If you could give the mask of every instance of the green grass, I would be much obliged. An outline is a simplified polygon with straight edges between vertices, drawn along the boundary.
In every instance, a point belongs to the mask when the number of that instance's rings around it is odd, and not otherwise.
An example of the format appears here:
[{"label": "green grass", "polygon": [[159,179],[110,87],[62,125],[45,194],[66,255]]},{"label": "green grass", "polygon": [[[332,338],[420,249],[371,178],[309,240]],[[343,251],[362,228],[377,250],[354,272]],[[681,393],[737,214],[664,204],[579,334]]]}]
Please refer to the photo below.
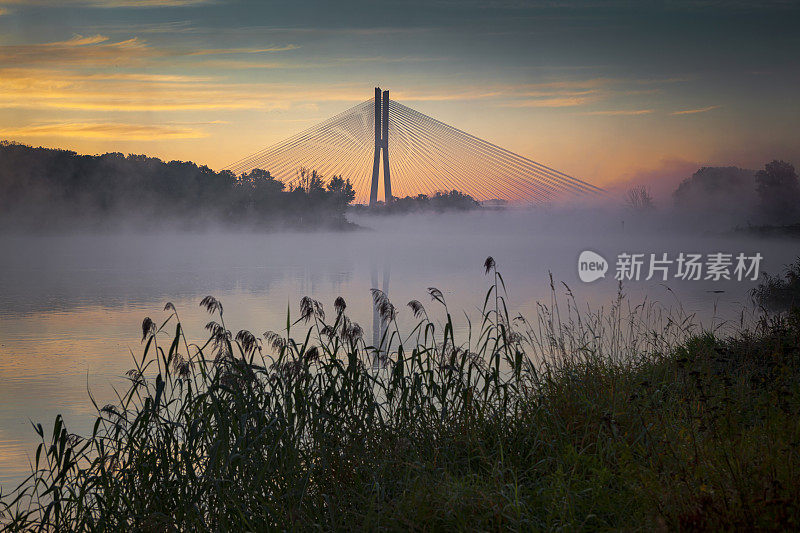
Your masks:
[{"label": "green grass", "polygon": [[493,281],[485,300],[481,324],[471,324],[468,339],[455,339],[449,311],[439,290],[431,289],[434,321],[417,301],[409,305],[420,323],[401,337],[394,306],[378,291],[374,299],[389,325],[379,351],[364,342],[359,327],[347,319],[344,302],[337,299],[334,316],[327,318],[319,303],[304,298],[298,321],[260,338],[243,331],[234,335],[226,328],[222,305],[209,296],[202,303],[214,317],[206,345],[190,345],[170,304],[169,317],[160,327],[147,318],[143,325],[144,351],[116,405],[101,407],[92,435],[75,437],[58,417],[51,432],[36,424],[41,439],[32,476],[15,491],[0,496],[0,521],[12,530],[36,528],[70,530],[387,530],[690,529],[694,530],[800,528],[800,312],[768,318],[727,337],[693,329],[690,318],[647,304],[631,307],[622,295],[607,310],[579,311],[569,291],[566,300],[543,306],[533,322],[508,317],[503,279],[487,259],[487,272]]}]

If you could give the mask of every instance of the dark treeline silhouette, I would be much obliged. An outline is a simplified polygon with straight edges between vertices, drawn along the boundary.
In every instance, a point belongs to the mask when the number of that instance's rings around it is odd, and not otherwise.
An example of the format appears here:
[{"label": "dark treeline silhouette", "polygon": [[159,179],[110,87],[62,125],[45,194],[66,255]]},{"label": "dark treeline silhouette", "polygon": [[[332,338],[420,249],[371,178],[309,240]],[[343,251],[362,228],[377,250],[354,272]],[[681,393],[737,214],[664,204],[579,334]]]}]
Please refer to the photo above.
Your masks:
[{"label": "dark treeline silhouette", "polygon": [[[431,196],[421,194],[416,196],[396,197],[388,204],[381,203],[380,208],[368,212],[376,214],[398,214],[418,212],[430,212],[463,211],[481,208],[481,204],[471,196],[456,190],[450,191],[440,191]],[[365,213],[369,209],[365,206],[357,206],[356,209]]]},{"label": "dark treeline silhouette", "polygon": [[703,167],[681,183],[673,195],[676,208],[688,213],[692,212],[734,218],[738,223],[746,222],[771,225],[785,225],[800,222],[800,184],[796,170],[790,163],[774,160],[758,171],[743,169],[735,167]]},{"label": "dark treeline silhouette", "polygon": [[129,223],[146,226],[166,222],[192,227],[210,224],[247,225],[259,228],[282,227],[315,228],[319,227],[338,228],[350,227],[344,213],[355,195],[350,181],[335,175],[328,181],[316,171],[299,169],[300,185],[290,189],[260,168],[238,176],[227,170],[218,172],[191,162],[174,161],[166,162],[154,157],[109,153],[97,156],[80,155],[72,151],[38,148],[5,141],[0,144],[0,211],[4,229],[27,228],[54,229],[79,226],[106,227]]},{"label": "dark treeline silhouette", "polygon": [[710,211],[714,213],[735,216],[753,216],[756,205],[756,197],[755,170],[732,167],[702,167],[690,177],[682,181],[673,194],[673,199],[676,207],[683,211]]},{"label": "dark treeline silhouette", "polygon": [[[758,171],[731,166],[727,167],[703,167],[681,182],[672,195],[674,210],[668,210],[680,223],[702,224],[704,228],[728,229],[732,227],[764,235],[797,234],[800,227],[800,180],[793,165],[785,161],[773,160]],[[645,213],[655,210],[656,205],[647,186],[640,185],[629,188],[623,198],[625,206],[634,212]]]}]

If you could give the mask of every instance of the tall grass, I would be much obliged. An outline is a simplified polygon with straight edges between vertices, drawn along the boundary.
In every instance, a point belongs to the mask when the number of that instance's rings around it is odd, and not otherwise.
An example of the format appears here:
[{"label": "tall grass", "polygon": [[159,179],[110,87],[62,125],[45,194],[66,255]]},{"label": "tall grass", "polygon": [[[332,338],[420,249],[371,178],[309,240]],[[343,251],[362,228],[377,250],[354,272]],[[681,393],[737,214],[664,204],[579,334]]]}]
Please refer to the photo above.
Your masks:
[{"label": "tall grass", "polygon": [[750,291],[750,296],[755,304],[769,311],[784,311],[800,305],[800,257],[794,263],[785,266],[783,276],[764,273],[762,281],[759,285]]},{"label": "tall grass", "polygon": [[145,318],[142,329],[144,349],[116,403],[100,407],[91,436],[74,436],[57,416],[52,431],[33,426],[41,438],[31,475],[16,491],[0,496],[0,522],[12,530],[31,529],[168,531],[172,530],[359,529],[532,529],[797,527],[800,472],[798,414],[800,314],[764,319],[752,329],[725,340],[693,328],[691,317],[650,304],[630,306],[621,291],[610,309],[580,310],[569,288],[560,303],[551,280],[553,300],[540,308],[535,321],[509,316],[504,280],[490,257],[484,266],[491,281],[478,324],[468,324],[467,339],[455,339],[452,316],[441,290],[429,288],[431,303],[409,302],[409,310],[418,320],[409,332],[400,332],[395,305],[380,290],[372,293],[386,328],[378,347],[366,344],[362,329],[347,317],[345,300],[337,299],[330,316],[319,302],[304,297],[297,321],[287,317],[284,330],[260,335],[227,329],[222,303],[208,296],[201,303],[212,316],[204,345],[189,343],[174,306],[167,304],[168,317],[160,324]]}]

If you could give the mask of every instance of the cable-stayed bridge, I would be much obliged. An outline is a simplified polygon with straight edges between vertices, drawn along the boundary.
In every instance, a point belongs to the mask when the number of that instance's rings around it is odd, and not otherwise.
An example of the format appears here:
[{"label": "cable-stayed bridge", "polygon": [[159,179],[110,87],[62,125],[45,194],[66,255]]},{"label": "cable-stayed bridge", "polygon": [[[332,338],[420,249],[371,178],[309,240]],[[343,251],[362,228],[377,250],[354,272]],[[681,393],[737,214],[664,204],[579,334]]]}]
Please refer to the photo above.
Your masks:
[{"label": "cable-stayed bridge", "polygon": [[[543,203],[555,200],[603,193],[600,188],[488,142],[428,116],[389,98],[388,92],[376,88],[374,97],[285,140],[233,163],[228,168],[238,175],[256,168],[264,169],[289,186],[300,186],[299,168],[303,167],[320,172],[327,178],[338,175],[351,180],[356,193],[355,202],[374,204],[383,199],[458,190],[480,201],[504,200],[513,203]],[[382,176],[384,187],[378,187]]]}]

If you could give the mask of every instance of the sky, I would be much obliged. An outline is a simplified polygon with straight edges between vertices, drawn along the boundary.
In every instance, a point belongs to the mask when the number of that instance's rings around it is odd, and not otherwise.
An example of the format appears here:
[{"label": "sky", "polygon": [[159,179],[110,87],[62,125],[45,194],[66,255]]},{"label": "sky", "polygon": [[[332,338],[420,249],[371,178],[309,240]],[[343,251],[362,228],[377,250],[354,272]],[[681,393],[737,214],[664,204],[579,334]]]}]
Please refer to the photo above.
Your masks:
[{"label": "sky", "polygon": [[688,0],[639,1],[511,0],[340,1],[336,2],[187,0],[0,0],[0,139],[93,154],[108,152],[138,153],[205,164],[217,170],[371,97],[375,85],[391,91],[392,98],[449,124],[566,173],[604,187],[645,180],[666,191],[702,165],[733,165],[756,169],[775,157],[800,164],[800,106],[797,101],[800,70],[800,4],[794,1]]}]

